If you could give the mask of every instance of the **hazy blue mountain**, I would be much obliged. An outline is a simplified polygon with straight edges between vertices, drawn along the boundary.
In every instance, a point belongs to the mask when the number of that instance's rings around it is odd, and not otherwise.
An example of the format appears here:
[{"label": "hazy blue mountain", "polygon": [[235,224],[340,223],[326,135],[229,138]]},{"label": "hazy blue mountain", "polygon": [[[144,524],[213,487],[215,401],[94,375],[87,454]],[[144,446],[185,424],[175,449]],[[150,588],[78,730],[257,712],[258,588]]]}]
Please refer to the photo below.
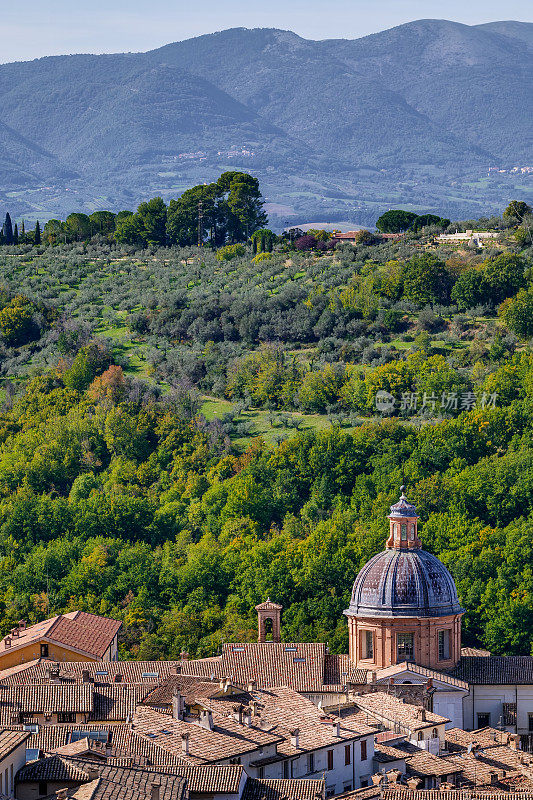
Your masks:
[{"label": "hazy blue mountain", "polygon": [[[144,54],[62,56],[0,66],[0,130],[0,174],[5,184],[36,186],[48,175],[61,183],[67,169],[79,175],[79,196],[88,201],[95,196],[120,204],[126,191],[135,199],[157,191],[174,194],[199,179],[210,180],[219,168],[237,167],[253,170],[267,187],[269,201],[290,204],[296,211],[313,208],[337,192],[348,212],[351,198],[364,197],[365,202],[388,204],[394,196],[404,203],[455,209],[470,202],[467,189],[454,189],[466,175],[472,186],[471,203],[499,203],[507,189],[482,185],[489,165],[531,165],[532,52],[533,25],[508,21],[473,27],[441,20],[421,20],[355,40],[308,41],[290,32],[273,29],[233,29],[172,44]],[[26,148],[9,143],[17,135],[25,138]]]}]

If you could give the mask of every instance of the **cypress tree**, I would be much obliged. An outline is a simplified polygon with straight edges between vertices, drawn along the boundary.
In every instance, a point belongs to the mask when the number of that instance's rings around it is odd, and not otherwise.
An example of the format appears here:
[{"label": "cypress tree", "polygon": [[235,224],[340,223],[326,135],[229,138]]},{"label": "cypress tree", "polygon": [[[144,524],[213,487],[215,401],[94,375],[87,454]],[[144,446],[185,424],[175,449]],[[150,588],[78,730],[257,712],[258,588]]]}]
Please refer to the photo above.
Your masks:
[{"label": "cypress tree", "polygon": [[9,245],[13,244],[13,231],[11,218],[9,213],[6,213],[6,215],[3,229],[5,244]]},{"label": "cypress tree", "polygon": [[37,220],[35,227],[34,240],[34,245],[36,246],[41,244],[41,234],[39,221]]},{"label": "cypress tree", "polygon": [[22,220],[21,231],[21,238],[24,239],[25,235],[25,224],[24,220]]},{"label": "cypress tree", "polygon": [[13,244],[18,246],[19,240],[18,225],[15,223],[13,234]]}]

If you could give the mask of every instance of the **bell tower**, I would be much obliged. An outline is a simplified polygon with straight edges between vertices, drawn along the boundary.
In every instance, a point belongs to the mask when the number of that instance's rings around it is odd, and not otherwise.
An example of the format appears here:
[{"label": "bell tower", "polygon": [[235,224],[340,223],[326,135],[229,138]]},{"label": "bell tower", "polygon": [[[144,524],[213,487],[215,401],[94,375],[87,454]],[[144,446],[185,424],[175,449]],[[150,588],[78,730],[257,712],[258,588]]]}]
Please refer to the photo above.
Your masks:
[{"label": "bell tower", "polygon": [[267,598],[265,602],[255,607],[258,614],[258,642],[261,643],[267,642],[267,623],[270,622],[272,627],[272,642],[281,642],[281,612],[283,607]]}]

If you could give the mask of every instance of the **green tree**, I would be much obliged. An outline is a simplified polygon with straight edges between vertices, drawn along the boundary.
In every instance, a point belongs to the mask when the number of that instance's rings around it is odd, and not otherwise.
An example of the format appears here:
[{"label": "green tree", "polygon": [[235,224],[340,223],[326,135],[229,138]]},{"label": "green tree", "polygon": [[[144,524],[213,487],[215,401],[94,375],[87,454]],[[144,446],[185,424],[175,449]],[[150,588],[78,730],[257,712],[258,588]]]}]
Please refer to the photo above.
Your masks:
[{"label": "green tree", "polygon": [[452,281],[446,267],[434,254],[424,253],[413,257],[405,264],[403,275],[404,279],[403,286],[404,297],[409,300],[420,305],[439,303],[447,304],[449,300]]},{"label": "green tree", "polygon": [[533,337],[533,289],[521,289],[516,296],[506,299],[499,308],[498,315],[509,329],[518,336],[523,339]]},{"label": "green tree", "polygon": [[40,224],[38,220],[37,219],[34,232],[33,243],[36,247],[37,246],[41,244],[41,233]]},{"label": "green tree", "polygon": [[88,215],[76,211],[68,216],[65,223],[66,232],[69,240],[80,241],[90,238],[92,232],[91,227],[91,223]]},{"label": "green tree", "polygon": [[529,205],[523,201],[512,200],[502,214],[504,218],[510,218],[521,222],[525,216],[532,215],[533,211]]},{"label": "green tree", "polygon": [[412,227],[418,215],[412,212],[405,211],[401,210],[389,210],[379,217],[376,223],[376,227],[383,233],[397,233],[405,231]]}]

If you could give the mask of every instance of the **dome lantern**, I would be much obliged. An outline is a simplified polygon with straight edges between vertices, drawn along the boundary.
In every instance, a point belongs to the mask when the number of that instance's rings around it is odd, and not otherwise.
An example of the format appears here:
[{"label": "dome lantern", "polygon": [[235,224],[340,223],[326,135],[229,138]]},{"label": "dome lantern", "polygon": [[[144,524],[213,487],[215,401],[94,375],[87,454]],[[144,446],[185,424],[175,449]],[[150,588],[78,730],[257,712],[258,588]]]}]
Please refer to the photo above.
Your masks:
[{"label": "dome lantern", "polygon": [[405,486],[401,486],[401,495],[399,501],[390,507],[390,513],[388,517],[390,521],[390,534],[386,544],[387,549],[393,548],[398,549],[420,549],[422,545],[418,537],[417,525],[418,523],[418,515],[415,506],[409,502],[405,494]]}]

